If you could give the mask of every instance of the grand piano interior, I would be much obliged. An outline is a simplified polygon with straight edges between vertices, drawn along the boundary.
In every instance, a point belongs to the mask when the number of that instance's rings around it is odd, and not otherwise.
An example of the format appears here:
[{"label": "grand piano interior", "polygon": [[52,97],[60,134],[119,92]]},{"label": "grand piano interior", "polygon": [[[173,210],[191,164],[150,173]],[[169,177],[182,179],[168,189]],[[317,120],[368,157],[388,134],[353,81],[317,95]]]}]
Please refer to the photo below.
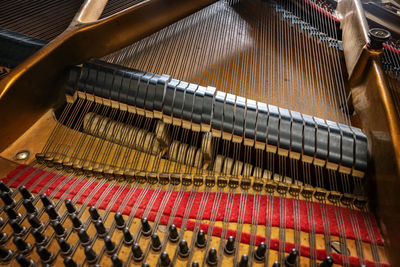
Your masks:
[{"label": "grand piano interior", "polygon": [[399,1],[325,0],[141,0],[29,1],[3,1],[0,5],[0,196],[0,264],[10,266],[253,266],[397,266],[400,261],[400,197],[400,5]]}]

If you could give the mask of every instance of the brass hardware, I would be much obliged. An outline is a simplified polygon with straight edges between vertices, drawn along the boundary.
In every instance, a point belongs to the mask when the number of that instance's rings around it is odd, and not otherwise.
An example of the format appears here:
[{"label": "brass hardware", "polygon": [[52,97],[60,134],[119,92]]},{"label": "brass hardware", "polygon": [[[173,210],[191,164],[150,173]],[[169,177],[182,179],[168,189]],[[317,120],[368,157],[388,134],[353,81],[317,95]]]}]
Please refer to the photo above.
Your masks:
[{"label": "brass hardware", "polygon": [[14,160],[19,160],[19,161],[23,160],[27,160],[29,158],[30,154],[31,153],[27,150],[23,150],[21,151],[20,151],[17,153],[16,154],[14,158],[16,159]]}]

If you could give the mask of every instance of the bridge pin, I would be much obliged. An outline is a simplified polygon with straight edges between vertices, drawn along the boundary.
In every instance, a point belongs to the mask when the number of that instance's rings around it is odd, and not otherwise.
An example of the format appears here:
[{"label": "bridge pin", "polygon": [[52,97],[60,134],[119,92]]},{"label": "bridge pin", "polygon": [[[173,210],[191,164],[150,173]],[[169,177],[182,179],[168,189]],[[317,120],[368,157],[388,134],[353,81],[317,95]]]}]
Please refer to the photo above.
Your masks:
[{"label": "bridge pin", "polygon": [[32,230],[31,233],[33,236],[37,245],[45,245],[45,244],[47,240],[47,239],[40,231],[40,230],[35,228],[35,229]]},{"label": "bridge pin", "polygon": [[319,265],[319,267],[329,267],[333,266],[333,262],[334,263],[332,258],[329,256],[325,258]]},{"label": "bridge pin", "polygon": [[160,239],[157,233],[153,233],[153,235],[151,237],[151,246],[154,251],[158,251],[161,250],[162,247]]},{"label": "bridge pin", "polygon": [[71,214],[69,217],[72,223],[74,228],[77,229],[81,228],[82,226],[82,222],[80,220],[76,215],[77,214]]},{"label": "bridge pin", "polygon": [[54,206],[52,201],[50,200],[46,194],[42,194],[41,196],[40,194],[40,198],[44,206],[46,207],[50,205],[53,205]]},{"label": "bridge pin", "polygon": [[261,242],[258,246],[256,251],[254,255],[255,259],[258,261],[263,261],[265,257],[266,249],[267,249],[265,243],[263,242]]},{"label": "bridge pin", "polygon": [[98,221],[96,220],[100,219],[100,215],[96,207],[92,206],[89,209],[90,216],[93,221]]},{"label": "bridge pin", "polygon": [[189,255],[189,248],[186,240],[181,240],[179,243],[179,250],[178,252],[180,257],[185,258]]},{"label": "bridge pin", "polygon": [[144,256],[144,255],[140,246],[138,243],[135,243],[132,247],[132,251],[134,259],[134,260],[138,262],[142,260]]},{"label": "bridge pin", "polygon": [[26,186],[20,186],[18,189],[20,193],[24,199],[31,199],[33,198],[31,193],[24,187]]},{"label": "bridge pin", "polygon": [[21,237],[17,236],[15,238],[14,236],[13,242],[17,249],[20,253],[26,255],[27,253],[28,255],[32,248],[32,247],[29,243],[25,242]]},{"label": "bridge pin", "polygon": [[167,252],[166,253],[165,251],[160,254],[160,266],[166,267],[170,266],[171,262],[171,261]]},{"label": "bridge pin", "polygon": [[58,220],[60,219],[59,215],[55,209],[55,208],[52,204],[46,206],[46,211],[48,215],[51,220]]},{"label": "bridge pin", "polygon": [[125,222],[121,212],[116,212],[114,216],[117,228],[119,229],[123,229],[125,226]]},{"label": "bridge pin", "polygon": [[70,254],[72,250],[72,246],[67,242],[66,241],[64,238],[59,238],[57,241],[60,247],[61,251],[62,254],[64,255],[68,255]]},{"label": "bridge pin", "polygon": [[15,202],[10,194],[6,192],[2,192],[0,196],[0,197],[4,203],[5,205],[14,206],[15,204]]},{"label": "bridge pin", "polygon": [[21,214],[20,214],[14,210],[12,206],[7,205],[4,209],[4,210],[11,221],[11,219],[13,219],[19,221],[21,218]]},{"label": "bridge pin", "polygon": [[169,229],[169,236],[168,236],[170,241],[173,242],[177,242],[179,238],[179,236],[176,226],[173,224],[172,224]]},{"label": "bridge pin", "polygon": [[0,191],[3,193],[11,193],[11,189],[6,185],[2,182],[4,181],[0,181]]},{"label": "bridge pin", "polygon": [[88,263],[93,264],[96,262],[98,257],[96,253],[92,248],[91,246],[86,246],[84,250],[85,255],[88,262]]},{"label": "bridge pin", "polygon": [[89,244],[91,240],[89,236],[84,228],[80,228],[78,231],[78,235],[79,239],[83,246],[85,246]]},{"label": "bridge pin", "polygon": [[70,199],[66,199],[65,202],[64,201],[66,207],[69,214],[74,214],[76,211],[76,209],[74,205]]},{"label": "bridge pin", "polygon": [[9,262],[12,258],[14,254],[13,253],[12,251],[1,246],[0,247],[0,261],[1,263],[5,263]]},{"label": "bridge pin", "polygon": [[232,255],[233,254],[235,249],[234,244],[235,246],[235,240],[233,236],[229,236],[226,243],[224,250],[225,253],[229,255]]},{"label": "bridge pin", "polygon": [[53,261],[54,259],[54,257],[52,253],[47,250],[44,246],[41,246],[37,247],[37,252],[41,260],[45,263],[49,263]]},{"label": "bridge pin", "polygon": [[143,235],[145,236],[149,236],[151,233],[151,227],[147,219],[147,217],[146,219],[145,217],[141,219],[142,231]]},{"label": "bridge pin", "polygon": [[298,254],[297,250],[293,248],[290,253],[285,259],[285,266],[290,267],[294,266],[296,265],[296,261]]},{"label": "bridge pin", "polygon": [[28,221],[32,227],[32,228],[37,229],[38,229],[42,228],[43,224],[34,214],[30,214],[28,217]]},{"label": "bridge pin", "polygon": [[78,267],[78,264],[70,257],[66,257],[63,262],[64,262],[65,267]]},{"label": "bridge pin", "polygon": [[240,267],[246,267],[248,266],[248,262],[249,260],[248,255],[244,254],[243,254],[240,261],[238,265]]},{"label": "bridge pin", "polygon": [[37,213],[37,210],[33,204],[31,200],[32,199],[24,199],[23,201],[23,205],[27,212],[31,214],[33,213]]},{"label": "bridge pin", "polygon": [[110,236],[106,236],[104,239],[105,249],[106,247],[106,252],[111,255],[116,251],[116,247],[115,243],[111,240]]},{"label": "bridge pin", "polygon": [[103,222],[99,219],[95,222],[95,227],[97,232],[100,237],[103,237],[107,235],[107,229],[105,227]]},{"label": "bridge pin", "polygon": [[20,254],[16,257],[17,262],[19,263],[21,267],[33,267],[35,266],[34,262],[30,259],[25,257],[24,255]]},{"label": "bridge pin", "polygon": [[0,244],[5,244],[8,240],[7,241],[8,237],[7,234],[3,232],[0,232]]},{"label": "bridge pin", "polygon": [[218,255],[217,257],[217,252],[215,248],[211,248],[208,253],[208,255],[206,261],[208,265],[212,266],[216,266],[217,264],[218,258],[217,260]]},{"label": "bridge pin", "polygon": [[13,230],[16,235],[24,235],[26,231],[26,228],[20,224],[19,224],[17,220],[12,219],[9,223]]},{"label": "bridge pin", "polygon": [[196,244],[197,247],[199,248],[203,248],[207,245],[206,244],[205,234],[203,230],[200,230],[197,235]]},{"label": "bridge pin", "polygon": [[124,243],[125,245],[129,245],[133,243],[134,242],[133,237],[128,227],[126,227],[123,229]]},{"label": "bridge pin", "polygon": [[56,235],[60,237],[65,235],[66,231],[65,229],[59,221],[54,221],[52,224],[52,226],[54,230]]},{"label": "bridge pin", "polygon": [[118,256],[117,254],[113,254],[111,257],[111,262],[112,260],[113,267],[123,267],[124,263],[123,262]]}]

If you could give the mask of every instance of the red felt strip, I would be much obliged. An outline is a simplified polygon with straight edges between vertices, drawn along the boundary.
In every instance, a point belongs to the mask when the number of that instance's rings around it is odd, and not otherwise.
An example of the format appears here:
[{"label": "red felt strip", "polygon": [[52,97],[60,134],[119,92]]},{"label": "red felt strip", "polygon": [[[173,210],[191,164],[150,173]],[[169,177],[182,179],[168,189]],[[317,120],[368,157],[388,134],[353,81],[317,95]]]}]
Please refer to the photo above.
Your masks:
[{"label": "red felt strip", "polygon": [[[40,171],[27,182],[28,188],[34,193],[38,193],[51,179],[55,174],[50,173],[34,188],[30,188],[37,178],[43,175],[45,171]],[[328,213],[331,234],[338,236],[339,232],[334,210],[336,208],[331,205],[326,205]],[[364,242],[371,242],[370,238],[367,231],[362,212],[358,211],[353,211],[358,221],[361,235]],[[290,229],[294,229],[294,225],[293,200],[289,198],[286,201],[286,227]],[[340,208],[342,213],[346,232],[346,237],[352,239],[356,238],[348,214],[348,210],[344,208]],[[300,214],[301,230],[305,232],[309,231],[307,215],[307,206],[305,201],[300,200]],[[314,211],[316,232],[322,234],[324,233],[321,211],[319,203],[314,202]],[[252,211],[254,196],[249,194],[247,201],[247,207],[245,212],[244,223],[250,224],[252,220]],[[267,203],[266,196],[262,196],[260,203],[260,212],[258,224],[266,225],[266,207]],[[279,197],[274,197],[274,208],[272,226],[279,227],[280,221]],[[188,217],[195,220],[202,196],[202,191],[196,194],[194,204]],[[228,194],[223,193],[217,216],[217,221],[223,221]],[[211,193],[209,197],[203,217],[204,220],[209,220],[214,202],[215,193]],[[238,216],[238,209],[240,202],[240,195],[236,194],[234,198],[233,208],[230,220],[232,222],[237,222]],[[178,208],[177,217],[182,217],[191,192],[185,192]],[[375,233],[375,239],[378,244],[384,244],[375,220],[372,214],[364,214],[370,217]],[[147,204],[153,193],[153,191],[149,189],[138,209],[136,216],[140,216],[143,212]],[[79,198],[78,203],[83,203],[93,189],[97,186],[97,182],[93,182],[83,193]],[[105,208],[120,186],[114,186],[101,204],[100,208]],[[99,198],[109,185],[104,183],[90,201],[89,205],[94,205]],[[169,202],[164,211],[164,215],[169,215],[178,192],[174,191],[171,195]],[[87,181],[81,181],[70,193],[66,198],[73,198]],[[138,189],[126,207],[125,212],[129,213],[134,203],[134,201],[140,193],[142,189]],[[29,169],[11,185],[16,188],[33,170]],[[65,177],[62,176],[53,182],[49,187],[46,193],[50,194]],[[151,211],[157,211],[165,192],[161,191]],[[72,178],[55,196],[60,197],[74,180]],[[127,187],[121,194],[119,198],[121,202],[128,191]],[[6,182],[18,172],[14,171],[3,180]],[[119,206],[119,201],[111,208],[114,212]]]},{"label": "red felt strip", "polygon": [[[24,180],[36,169],[32,168],[26,169],[21,176],[20,171],[24,170],[25,166],[21,165],[11,172],[2,180],[6,183],[14,177],[15,175],[20,175],[14,182],[11,186],[16,188],[24,181],[27,187],[32,193],[38,193],[46,184],[48,187],[47,194],[50,194],[65,179],[69,179],[63,187],[55,194],[58,199],[70,186],[76,179],[62,176],[48,186],[47,183],[56,175],[41,170],[25,182]],[[181,225],[184,211],[187,204],[190,192],[185,192],[179,206],[174,222],[177,226]],[[334,211],[335,206],[330,205],[326,205],[328,212],[331,234],[338,236],[339,232]],[[367,231],[362,213],[358,211],[353,211],[358,221],[362,238],[364,242],[370,242],[370,238]],[[309,231],[306,202],[300,199],[301,230],[305,232]],[[286,227],[290,229],[294,229],[293,210],[293,200],[288,198],[286,201],[286,219],[287,223]],[[178,192],[174,191],[171,195],[160,222],[162,224],[166,224],[171,213],[173,205],[177,196]],[[323,234],[324,232],[319,203],[313,203],[314,207],[315,223],[316,232]],[[354,234],[347,209],[340,208],[343,215],[347,238],[354,239]],[[150,221],[154,220],[164,195],[166,191],[161,191],[157,197],[148,217]],[[260,203],[260,212],[258,225],[266,225],[266,209],[267,201],[266,196],[262,196]],[[252,219],[252,211],[254,196],[249,194],[248,197],[244,223],[250,224]],[[149,200],[153,194],[153,190],[149,190],[146,194],[137,211],[134,217],[142,217],[144,211]],[[211,193],[208,199],[205,211],[203,215],[203,220],[209,220],[214,203],[215,193]],[[279,228],[279,205],[280,197],[274,197],[274,205],[272,225]],[[223,221],[228,194],[223,193],[217,215],[217,221]],[[190,219],[195,219],[199,208],[202,196],[201,192],[196,194],[194,203],[189,216]],[[98,208],[105,209],[119,188],[119,186],[113,186]],[[234,198],[233,208],[230,220],[232,222],[237,222],[238,216],[238,209],[240,202],[240,195],[236,194]],[[378,229],[377,224],[372,214],[368,213],[363,215],[369,216],[373,225],[376,242],[382,246],[383,241]],[[92,191],[99,184],[93,181],[81,195],[77,202],[82,204]],[[134,204],[142,189],[137,189],[122,213],[129,214]],[[89,202],[89,205],[94,205],[102,194],[111,185],[103,184]],[[125,188],[118,197],[116,203],[110,209],[115,212],[118,208],[128,192],[130,188]],[[72,189],[67,198],[73,198],[88,180],[82,180]],[[301,246],[301,256],[310,257],[310,249],[306,246]],[[242,233],[242,243],[250,243],[250,233]],[[317,250],[318,259],[323,260],[326,256],[325,250]],[[271,242],[271,248],[278,250],[279,240],[273,239]],[[358,266],[359,262],[357,257],[350,257],[351,266]],[[212,235],[219,236],[221,233],[221,227],[215,227]],[[42,180],[35,188],[29,188],[40,176]],[[341,257],[338,253],[333,255],[335,262],[341,262]],[[193,230],[194,225],[194,221],[188,221],[187,228]],[[286,242],[286,248],[288,252],[293,247],[292,243]],[[257,236],[257,243],[264,241],[264,237]],[[208,228],[208,224],[201,224],[202,229],[206,231]],[[229,230],[227,234],[235,236],[235,230]],[[367,262],[367,266],[375,266],[374,262]]]}]

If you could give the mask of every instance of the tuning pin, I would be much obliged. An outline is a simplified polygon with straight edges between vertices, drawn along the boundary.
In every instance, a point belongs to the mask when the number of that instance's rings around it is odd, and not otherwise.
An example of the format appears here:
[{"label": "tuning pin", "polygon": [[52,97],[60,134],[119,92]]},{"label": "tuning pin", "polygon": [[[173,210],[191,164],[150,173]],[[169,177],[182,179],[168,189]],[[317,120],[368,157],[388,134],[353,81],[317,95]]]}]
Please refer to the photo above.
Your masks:
[{"label": "tuning pin", "polygon": [[147,217],[146,219],[145,217],[141,219],[142,230],[142,234],[145,236],[149,236],[151,233],[151,227],[147,219]]},{"label": "tuning pin", "polygon": [[24,199],[23,201],[23,205],[27,212],[31,214],[33,213],[37,213],[37,209],[34,206],[31,200],[29,199]]},{"label": "tuning pin", "polygon": [[217,252],[215,248],[211,248],[208,253],[208,255],[206,261],[208,265],[213,266],[217,265]]},{"label": "tuning pin", "polygon": [[162,247],[160,239],[157,233],[155,231],[151,237],[151,246],[154,251],[158,251],[161,250]]},{"label": "tuning pin", "polygon": [[47,239],[40,231],[39,229],[32,229],[31,233],[33,236],[35,240],[36,244],[40,245],[44,245],[46,243]]},{"label": "tuning pin", "polygon": [[119,229],[123,229],[125,226],[125,222],[121,212],[116,212],[114,216],[116,224],[116,227]]},{"label": "tuning pin", "polygon": [[15,238],[14,236],[13,242],[19,252],[25,255],[29,253],[32,247],[29,243],[25,242],[21,237],[17,236]]},{"label": "tuning pin", "polygon": [[55,209],[53,205],[50,205],[46,206],[46,211],[48,215],[51,220],[58,220],[60,219],[59,215]]},{"label": "tuning pin", "polygon": [[30,259],[25,257],[24,255],[20,254],[16,257],[17,262],[19,263],[21,267],[33,267],[35,266],[34,262]]},{"label": "tuning pin", "polygon": [[196,244],[197,247],[199,248],[203,248],[207,245],[206,244],[205,234],[203,230],[200,230],[197,235]]},{"label": "tuning pin", "polygon": [[134,259],[134,260],[138,262],[142,260],[144,256],[144,255],[138,243],[135,243],[132,247],[132,251]]},{"label": "tuning pin", "polygon": [[66,207],[69,214],[74,214],[76,211],[76,209],[74,205],[70,199],[66,199],[65,202],[64,201]]},{"label": "tuning pin", "polygon": [[46,194],[42,194],[41,196],[40,194],[40,198],[42,202],[44,207],[46,207],[50,205],[53,205],[54,206],[52,201],[50,200]]},{"label": "tuning pin", "polygon": [[282,265],[277,261],[275,261],[272,266],[273,267],[279,267]]},{"label": "tuning pin", "polygon": [[319,265],[319,267],[329,267],[333,266],[333,262],[334,263],[332,258],[329,256],[327,256]]},{"label": "tuning pin", "polygon": [[76,214],[72,213],[74,214],[71,214],[69,217],[73,225],[73,226],[76,230],[81,228],[82,226],[82,222],[80,220],[76,215]]},{"label": "tuning pin", "polygon": [[128,227],[125,227],[123,230],[124,241],[123,241],[125,245],[129,245],[133,243],[134,242],[132,234],[130,232]]},{"label": "tuning pin", "polygon": [[51,262],[54,258],[53,254],[47,250],[44,246],[41,246],[37,247],[37,252],[39,256],[42,261],[42,262],[47,263]]},{"label": "tuning pin", "polygon": [[147,263],[146,262],[142,263],[141,267],[149,267],[151,266]]},{"label": "tuning pin", "polygon": [[68,255],[70,254],[72,250],[72,246],[67,242],[66,241],[64,238],[61,238],[57,239],[57,241],[60,247],[61,251],[62,254],[64,255]]},{"label": "tuning pin", "polygon": [[97,208],[93,206],[92,205],[89,209],[90,216],[93,221],[98,221],[96,220],[100,219],[100,214],[98,212]]},{"label": "tuning pin", "polygon": [[1,246],[0,247],[0,261],[1,263],[5,263],[9,262],[12,258],[14,254],[13,253],[12,251]]},{"label": "tuning pin", "polygon": [[240,261],[238,265],[240,267],[246,267],[248,266],[248,262],[249,260],[248,255],[244,254],[243,254]]},{"label": "tuning pin", "polygon": [[31,199],[33,198],[31,194],[25,187],[26,186],[20,186],[18,189],[24,199]]},{"label": "tuning pin", "polygon": [[235,240],[233,236],[229,236],[226,243],[224,250],[224,252],[228,255],[230,255],[234,253],[235,247]]},{"label": "tuning pin", "polygon": [[69,257],[64,258],[64,262],[63,260],[65,267],[78,267],[78,265],[72,258],[68,256]]},{"label": "tuning pin", "polygon": [[193,261],[191,267],[199,267],[200,266],[198,262],[197,261]]},{"label": "tuning pin", "polygon": [[54,221],[52,224],[52,226],[54,230],[56,235],[60,237],[60,236],[64,236],[66,232],[65,228],[62,225],[59,221]]},{"label": "tuning pin", "polygon": [[119,258],[117,254],[113,254],[111,257],[111,259],[113,267],[123,267],[124,264],[122,260],[120,259]]},{"label": "tuning pin", "polygon": [[6,185],[2,182],[4,181],[0,181],[0,191],[3,193],[11,193],[11,189]]},{"label": "tuning pin", "polygon": [[160,266],[166,267],[170,266],[171,262],[171,261],[167,252],[165,251],[160,254]]},{"label": "tuning pin", "polygon": [[6,233],[2,232],[0,232],[0,244],[4,244],[8,241],[7,239],[8,237]]},{"label": "tuning pin", "polygon": [[9,223],[13,230],[16,235],[24,235],[26,231],[26,228],[20,224],[19,224],[17,220],[12,219],[12,220],[9,221]]},{"label": "tuning pin", "polygon": [[79,239],[82,245],[85,246],[89,244],[91,240],[89,236],[84,228],[80,228],[78,231],[78,233]]},{"label": "tuning pin", "polygon": [[97,257],[98,258],[96,253],[92,248],[91,246],[86,246],[84,249],[84,251],[86,258],[88,262],[88,263],[93,264],[97,261]]},{"label": "tuning pin", "polygon": [[116,247],[115,243],[111,240],[110,236],[106,236],[104,239],[105,246],[107,253],[111,255],[116,251]]},{"label": "tuning pin", "polygon": [[176,227],[173,223],[169,228],[169,236],[168,236],[170,241],[173,242],[177,242],[179,238],[179,235]]},{"label": "tuning pin", "polygon": [[28,217],[28,221],[32,227],[32,228],[37,229],[41,229],[43,227],[43,223],[33,214],[30,214]]},{"label": "tuning pin", "polygon": [[107,230],[104,225],[104,223],[100,220],[102,219],[98,219],[95,223],[95,227],[98,235],[101,237],[103,237],[107,235]]},{"label": "tuning pin", "polygon": [[7,214],[10,220],[13,219],[19,221],[21,219],[21,215],[15,211],[12,207],[12,206],[7,205],[4,209],[4,210]]},{"label": "tuning pin", "polygon": [[0,196],[0,197],[3,201],[5,205],[15,206],[15,202],[10,194],[6,192],[2,192]]},{"label": "tuning pin", "polygon": [[261,242],[258,246],[256,251],[254,255],[255,259],[258,261],[263,261],[265,257],[266,249],[267,249],[265,243],[263,242]]},{"label": "tuning pin", "polygon": [[4,221],[2,217],[0,217],[0,226],[1,228],[4,224]]},{"label": "tuning pin", "polygon": [[296,265],[296,261],[298,254],[297,250],[294,248],[293,248],[290,253],[285,259],[285,266],[290,267],[294,266]]},{"label": "tuning pin", "polygon": [[179,243],[179,249],[178,253],[182,258],[186,258],[189,254],[189,250],[188,245],[186,240],[181,240]]}]

